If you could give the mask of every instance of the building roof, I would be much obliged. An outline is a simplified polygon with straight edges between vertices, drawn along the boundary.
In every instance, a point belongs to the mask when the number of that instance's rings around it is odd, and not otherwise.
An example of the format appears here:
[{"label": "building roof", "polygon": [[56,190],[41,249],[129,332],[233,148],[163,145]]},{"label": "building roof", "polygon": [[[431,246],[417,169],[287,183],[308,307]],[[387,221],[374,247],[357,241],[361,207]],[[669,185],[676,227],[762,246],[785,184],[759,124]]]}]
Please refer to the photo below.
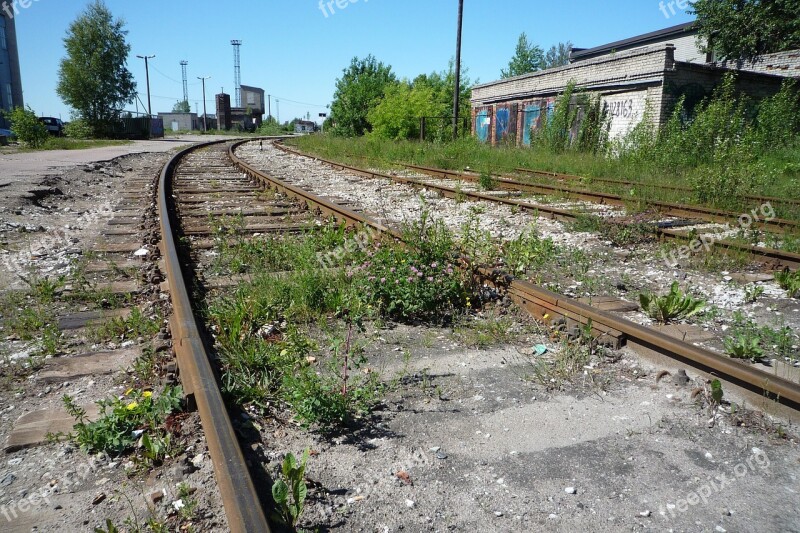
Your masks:
[{"label": "building roof", "polygon": [[587,49],[573,49],[570,59],[573,61],[578,61],[617,51],[645,45],[655,42],[662,41],[671,37],[678,37],[695,32],[695,22],[693,21],[644,34]]}]

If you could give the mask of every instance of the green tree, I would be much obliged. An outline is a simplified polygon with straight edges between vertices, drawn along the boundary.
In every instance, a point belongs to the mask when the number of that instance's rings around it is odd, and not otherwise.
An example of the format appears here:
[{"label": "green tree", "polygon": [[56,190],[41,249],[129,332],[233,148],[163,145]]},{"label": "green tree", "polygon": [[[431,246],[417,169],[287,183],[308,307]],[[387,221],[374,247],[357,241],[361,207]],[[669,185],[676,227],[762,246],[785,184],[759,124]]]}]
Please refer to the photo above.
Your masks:
[{"label": "green tree", "polygon": [[403,81],[387,86],[384,97],[378,105],[369,111],[368,119],[372,126],[372,134],[382,138],[400,140],[419,137],[421,117],[442,117],[440,107],[436,105],[434,90],[431,86],[422,83],[413,85],[404,79]]},{"label": "green tree", "polygon": [[184,100],[176,103],[173,108],[173,112],[180,113],[189,113],[191,112],[191,108],[189,102]]},{"label": "green tree", "polygon": [[336,80],[336,89],[331,107],[331,113],[334,124],[333,133],[342,136],[360,136],[372,130],[367,117],[369,111],[380,103],[387,86],[397,82],[396,78],[390,66],[377,61],[374,56],[370,55],[362,60],[355,57],[348,68],[344,69],[342,77]]},{"label": "green tree", "polygon": [[[453,110],[453,92],[455,81],[454,61],[450,60],[448,70],[419,76],[413,82],[414,87],[426,86],[430,87],[437,111],[430,117],[439,117],[438,120],[428,121],[426,128],[427,133],[426,140],[443,140],[450,139],[452,135],[451,119]],[[460,107],[459,114],[463,119],[471,116],[471,96],[473,84],[468,75],[468,69],[462,69],[461,82]]]},{"label": "green tree", "polygon": [[515,53],[510,62],[507,69],[501,70],[501,78],[508,78],[542,70],[545,66],[545,59],[543,49],[537,45],[529,43],[526,33],[524,31],[519,38]]},{"label": "green tree", "polygon": [[732,59],[753,59],[763,54],[800,48],[800,0],[696,0],[692,5],[692,14],[697,15],[697,28],[707,44],[706,51],[714,51],[722,57]]},{"label": "green tree", "polygon": [[64,41],[67,55],[61,60],[57,92],[64,102],[76,110],[92,129],[96,137],[109,134],[111,124],[119,115],[125,104],[132,102],[136,92],[136,85],[132,74],[126,67],[130,46],[127,42],[123,21],[114,19],[111,12],[101,0],[96,0],[70,25]]},{"label": "green tree", "polygon": [[16,107],[10,112],[3,113],[11,123],[11,128],[17,138],[28,146],[35,149],[40,147],[47,141],[49,134],[44,124],[39,121],[34,111],[30,108]]},{"label": "green tree", "polygon": [[545,56],[545,64],[544,68],[552,68],[562,66],[569,64],[570,55],[573,47],[573,45],[569,40],[565,43],[559,43],[551,47],[547,52]]}]

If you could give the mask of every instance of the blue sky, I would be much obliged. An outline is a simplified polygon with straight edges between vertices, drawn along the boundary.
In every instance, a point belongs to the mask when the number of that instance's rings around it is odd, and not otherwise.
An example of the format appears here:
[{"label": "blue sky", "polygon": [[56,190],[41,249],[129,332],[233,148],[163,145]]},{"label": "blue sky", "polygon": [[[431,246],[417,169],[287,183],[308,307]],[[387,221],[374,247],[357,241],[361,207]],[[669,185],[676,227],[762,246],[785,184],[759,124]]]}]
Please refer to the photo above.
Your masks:
[{"label": "blue sky", "polygon": [[[338,0],[347,7],[321,10],[319,0],[241,0],[237,1],[183,0],[105,0],[114,15],[125,20],[132,52],[127,66],[135,76],[142,101],[146,103],[145,63],[134,56],[155,54],[150,71],[153,112],[168,111],[182,96],[180,60],[188,60],[189,98],[193,111],[197,103],[202,114],[202,90],[198,76],[212,76],[207,83],[208,113],[214,113],[214,95],[223,88],[232,95],[234,82],[232,39],[242,39],[242,84],[262,87],[273,96],[273,114],[277,114],[276,97],[279,101],[281,121],[310,113],[314,120],[331,102],[336,79],[354,56],[363,57],[370,53],[391,66],[399,77],[414,78],[417,74],[445,70],[454,53],[458,0]],[[526,31],[530,40],[546,48],[560,41],[571,41],[578,47],[590,47],[689,21],[692,17],[682,12],[667,18],[656,0],[565,0],[545,3],[526,0],[465,0],[462,61],[471,79],[486,82],[497,79],[513,54],[519,33]],[[89,3],[84,0],[37,0],[16,16],[25,102],[39,114],[69,118],[69,109],[55,93],[59,61],[64,55],[63,38],[69,25]]]}]

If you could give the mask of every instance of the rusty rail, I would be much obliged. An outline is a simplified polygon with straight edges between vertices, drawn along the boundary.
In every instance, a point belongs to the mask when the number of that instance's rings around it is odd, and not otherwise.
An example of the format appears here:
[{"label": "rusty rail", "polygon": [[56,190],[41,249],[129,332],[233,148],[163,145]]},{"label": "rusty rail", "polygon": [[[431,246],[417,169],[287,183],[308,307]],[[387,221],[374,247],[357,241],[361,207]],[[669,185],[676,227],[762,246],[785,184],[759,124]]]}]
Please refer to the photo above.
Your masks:
[{"label": "rusty rail", "polygon": [[[621,206],[625,206],[630,200],[616,194],[580,189],[556,185],[521,182],[504,176],[493,178],[500,189],[504,190],[528,192],[538,194],[562,194],[566,196],[590,201],[595,203]],[[672,216],[687,217],[692,217],[714,222],[729,222],[737,220],[740,215],[734,212],[711,208],[697,205],[679,204],[654,200],[646,200],[647,205],[657,208],[664,213]],[[405,167],[434,176],[474,182],[480,178],[472,174],[408,164],[404,164]],[[792,220],[775,218],[771,220],[754,220],[752,225],[778,232],[800,229],[800,222]]]},{"label": "rusty rail", "polygon": [[198,409],[228,522],[229,530],[236,533],[269,532],[269,527],[252,478],[248,469],[218,385],[217,380],[197,325],[182,270],[171,216],[172,176],[182,158],[195,150],[228,141],[217,141],[193,146],[178,153],[167,163],[162,171],[159,182],[158,204],[161,227],[163,251],[173,310],[173,315],[170,321],[172,336],[182,382],[188,395],[193,397]]},{"label": "rusty rail", "polygon": [[[551,319],[562,317],[584,324],[592,324],[593,329],[611,335],[618,333],[623,342],[635,350],[642,352],[651,351],[725,380],[759,396],[768,397],[796,411],[800,410],[800,384],[760,371],[746,364],[611,314],[505,274],[484,269],[481,273],[486,279],[499,286],[505,287],[513,299],[540,321],[546,321],[545,315],[550,315]],[[309,192],[285,183],[250,166],[235,155],[235,150],[247,140],[232,145],[229,152],[232,160],[242,171],[266,184],[285,190],[290,190],[293,196],[312,205],[330,203]],[[404,183],[424,185],[413,180],[380,174],[315,157],[281,146],[284,151],[319,161],[339,169],[345,169],[363,176],[378,177]],[[381,231],[386,227],[369,218],[344,208],[330,209],[330,214],[346,224],[369,226]],[[487,195],[471,193],[481,199],[510,203],[507,199],[493,198]]]}]

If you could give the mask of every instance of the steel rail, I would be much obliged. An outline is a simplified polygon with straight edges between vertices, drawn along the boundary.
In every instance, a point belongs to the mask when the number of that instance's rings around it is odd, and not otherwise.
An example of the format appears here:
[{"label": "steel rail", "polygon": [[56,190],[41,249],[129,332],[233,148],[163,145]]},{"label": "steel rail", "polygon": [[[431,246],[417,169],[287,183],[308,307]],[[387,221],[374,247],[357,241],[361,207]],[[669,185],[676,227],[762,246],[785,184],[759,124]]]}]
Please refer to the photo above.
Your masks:
[{"label": "steel rail", "polygon": [[266,532],[270,531],[260,500],[233,427],[218,384],[217,379],[195,319],[178,252],[175,230],[171,217],[172,177],[182,159],[193,151],[228,141],[216,141],[197,145],[185,149],[173,156],[163,169],[159,181],[158,203],[162,237],[162,245],[173,312],[170,322],[173,344],[180,371],[181,379],[187,394],[192,396],[197,406],[225,511],[230,531],[238,533]]},{"label": "steel rail", "polygon": [[[608,178],[581,176],[517,167],[514,171],[532,175],[542,176],[562,180],[568,180],[585,182],[586,181],[631,187],[637,187],[657,189],[681,193],[693,193],[693,188],[680,186],[641,183],[625,180]],[[770,202],[788,205],[796,207],[800,206],[800,200],[776,197],[755,195],[746,195],[742,197],[751,201],[762,203]]]},{"label": "steel rail", "polygon": [[[497,177],[492,180],[504,190],[529,192],[541,194],[549,194],[556,193],[597,203],[624,206],[630,201],[620,195],[583,189],[578,189],[555,185],[527,183],[505,177]],[[700,206],[674,203],[654,200],[646,200],[646,204],[658,208],[663,212],[672,216],[693,217],[715,222],[731,222],[739,219],[740,215],[734,212]],[[404,164],[405,167],[435,176],[474,182],[479,180],[478,176],[461,172],[420,166],[408,164]],[[792,220],[775,218],[771,220],[753,220],[751,225],[780,232],[788,230],[800,230],[800,222]]]},{"label": "steel rail", "polygon": [[[418,188],[434,190],[449,198],[467,198],[472,200],[499,203],[525,211],[535,213],[540,216],[544,214],[552,219],[563,221],[572,221],[581,216],[569,210],[537,204],[533,204],[517,199],[497,197],[489,194],[470,191],[464,191],[441,185],[432,184],[418,179],[385,174],[355,167],[305,154],[283,144],[274,143],[279,150],[300,156],[318,160],[336,169],[343,170],[369,178],[389,180]],[[797,270],[800,266],[800,254],[742,244],[715,237],[711,237],[701,242],[701,246],[708,245],[715,247],[724,253],[731,252],[745,253],[765,262],[769,267],[777,270],[786,267]],[[654,228],[656,235],[662,238],[674,240],[690,239],[690,235],[679,231],[663,228]]]},{"label": "steel rail", "polygon": [[[564,317],[611,333],[620,332],[629,346],[635,350],[654,352],[718,377],[758,395],[770,397],[796,411],[800,409],[800,384],[763,372],[745,364],[603,311],[495,270],[482,269],[481,273],[484,278],[497,286],[502,287],[537,320],[547,322],[546,315],[550,315],[551,321],[558,317]],[[242,171],[271,186],[290,191],[295,197],[312,205],[330,203],[314,194],[270,176],[245,162],[235,155],[235,150],[247,141],[232,144],[229,152],[232,160]],[[341,207],[330,210],[330,214],[346,224],[368,226],[383,232],[385,226],[368,217]],[[285,151],[322,162],[336,168],[344,168],[362,175],[376,176],[373,172],[343,165],[283,147]],[[383,178],[392,179],[396,177],[379,175]],[[398,181],[405,182],[406,178],[399,178]]]}]

